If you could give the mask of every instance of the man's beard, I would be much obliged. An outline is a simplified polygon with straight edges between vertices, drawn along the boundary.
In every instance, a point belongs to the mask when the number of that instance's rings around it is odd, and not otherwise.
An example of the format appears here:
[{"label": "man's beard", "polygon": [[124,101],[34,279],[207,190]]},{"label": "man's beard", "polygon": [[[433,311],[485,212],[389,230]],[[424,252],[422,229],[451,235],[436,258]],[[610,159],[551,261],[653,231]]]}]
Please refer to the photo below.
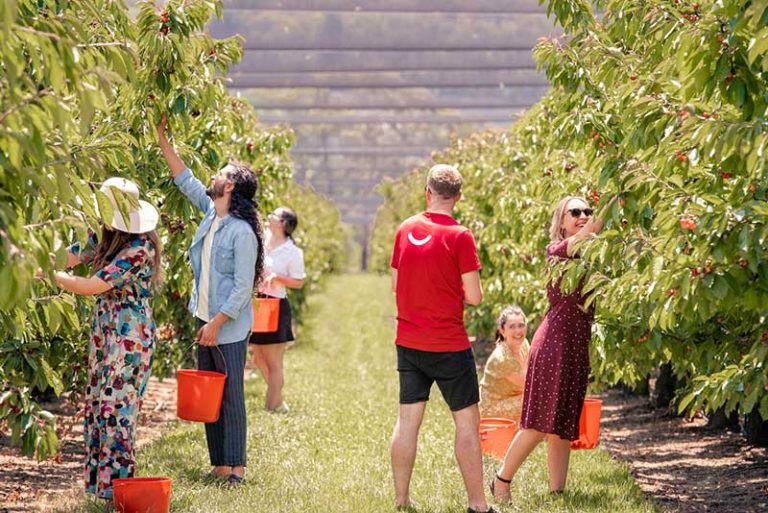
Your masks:
[{"label": "man's beard", "polygon": [[224,193],[224,184],[221,184],[218,188],[214,183],[208,188],[206,190],[206,195],[213,200],[223,197]]}]

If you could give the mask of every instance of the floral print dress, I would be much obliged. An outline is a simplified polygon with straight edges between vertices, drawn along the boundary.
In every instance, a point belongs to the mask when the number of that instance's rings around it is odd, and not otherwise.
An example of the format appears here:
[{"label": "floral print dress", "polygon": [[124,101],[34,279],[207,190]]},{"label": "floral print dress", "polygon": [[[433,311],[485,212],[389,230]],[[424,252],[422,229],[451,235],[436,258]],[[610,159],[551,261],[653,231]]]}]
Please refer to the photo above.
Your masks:
[{"label": "floral print dress", "polygon": [[[84,432],[86,454],[85,471],[85,491],[106,499],[112,498],[112,479],[132,477],[135,469],[134,444],[136,420],[151,372],[156,328],[150,303],[155,249],[154,244],[145,236],[137,235],[128,247],[120,251],[108,265],[95,272],[96,276],[114,287],[96,297],[89,351],[87,385],[85,397]],[[95,257],[96,240],[92,234],[86,248],[81,251],[78,243],[69,250],[87,264]]]}]

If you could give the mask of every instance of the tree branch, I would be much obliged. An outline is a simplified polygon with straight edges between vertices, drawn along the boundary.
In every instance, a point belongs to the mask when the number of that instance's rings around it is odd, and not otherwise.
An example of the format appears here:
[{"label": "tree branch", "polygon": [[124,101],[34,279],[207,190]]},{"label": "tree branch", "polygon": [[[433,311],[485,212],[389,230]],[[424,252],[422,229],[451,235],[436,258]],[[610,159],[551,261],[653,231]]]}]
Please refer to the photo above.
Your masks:
[{"label": "tree branch", "polygon": [[2,124],[9,115],[18,110],[29,104],[34,102],[45,96],[50,95],[53,93],[52,89],[47,88],[39,91],[33,96],[17,104],[10,107],[0,115],[0,124]]}]

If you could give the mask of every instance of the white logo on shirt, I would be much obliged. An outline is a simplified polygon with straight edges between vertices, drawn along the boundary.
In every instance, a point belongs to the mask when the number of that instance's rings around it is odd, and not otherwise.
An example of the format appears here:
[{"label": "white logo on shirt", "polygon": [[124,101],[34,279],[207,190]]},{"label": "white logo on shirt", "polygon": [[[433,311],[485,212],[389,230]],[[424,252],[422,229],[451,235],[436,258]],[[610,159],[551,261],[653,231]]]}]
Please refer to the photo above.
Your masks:
[{"label": "white logo on shirt", "polygon": [[413,244],[417,246],[420,246],[425,244],[431,240],[432,236],[431,234],[422,239],[416,239],[410,231],[408,235],[408,240]]}]

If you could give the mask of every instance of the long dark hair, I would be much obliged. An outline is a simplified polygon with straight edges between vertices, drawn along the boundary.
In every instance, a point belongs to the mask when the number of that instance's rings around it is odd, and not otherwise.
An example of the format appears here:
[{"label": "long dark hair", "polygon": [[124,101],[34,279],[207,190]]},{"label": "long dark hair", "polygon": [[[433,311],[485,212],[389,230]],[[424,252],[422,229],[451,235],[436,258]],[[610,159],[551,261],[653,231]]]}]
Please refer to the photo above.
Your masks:
[{"label": "long dark hair", "polygon": [[258,205],[255,199],[255,195],[258,189],[258,183],[255,173],[247,166],[240,163],[233,162],[229,164],[231,168],[228,177],[234,185],[232,192],[229,213],[235,217],[249,223],[257,239],[258,247],[255,269],[255,275],[254,286],[258,286],[261,281],[264,264],[264,251],[262,223],[258,214]]},{"label": "long dark hair", "polygon": [[285,235],[293,241],[292,235],[297,227],[298,223],[298,218],[296,213],[291,209],[287,207],[281,207],[278,209],[279,213],[279,218],[282,224]]},{"label": "long dark hair", "polygon": [[124,232],[114,229],[103,228],[99,238],[93,262],[94,269],[101,269],[108,265],[117,255],[122,250],[131,246],[134,240],[142,237],[146,238],[152,243],[154,251],[152,265],[153,269],[152,284],[156,286],[160,285],[162,281],[162,271],[161,262],[162,244],[156,230],[140,234],[136,234]]}]

